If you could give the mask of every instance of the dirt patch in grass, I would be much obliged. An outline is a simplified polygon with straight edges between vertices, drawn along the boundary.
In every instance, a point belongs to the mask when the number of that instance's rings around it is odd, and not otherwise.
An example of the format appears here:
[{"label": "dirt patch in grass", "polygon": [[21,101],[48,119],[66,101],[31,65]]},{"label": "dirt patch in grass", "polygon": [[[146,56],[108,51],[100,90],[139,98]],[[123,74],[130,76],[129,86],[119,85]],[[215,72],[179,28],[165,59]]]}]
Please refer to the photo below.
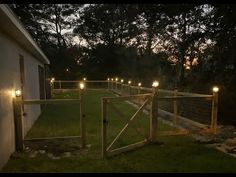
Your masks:
[{"label": "dirt patch in grass", "polygon": [[81,147],[80,138],[66,138],[64,139],[59,139],[41,140],[37,140],[25,141],[25,152],[29,153],[29,157],[34,157],[35,154],[48,154],[48,156],[56,156],[56,157],[76,155],[80,154],[83,149]]}]

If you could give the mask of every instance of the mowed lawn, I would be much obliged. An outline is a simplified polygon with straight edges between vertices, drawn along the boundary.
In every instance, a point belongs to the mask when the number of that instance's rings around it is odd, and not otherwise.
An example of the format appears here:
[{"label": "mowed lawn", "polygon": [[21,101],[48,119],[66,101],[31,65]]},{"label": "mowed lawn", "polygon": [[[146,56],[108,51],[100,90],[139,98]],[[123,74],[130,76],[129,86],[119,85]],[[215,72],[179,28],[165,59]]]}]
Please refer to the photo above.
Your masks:
[{"label": "mowed lawn", "polygon": [[[101,154],[101,97],[110,96],[113,94],[106,91],[91,91],[85,91],[85,108],[87,136],[87,143],[89,148],[85,149],[79,149],[79,141],[74,141],[62,142],[57,145],[51,146],[50,153],[57,152],[59,148],[65,152],[75,150],[77,147],[77,152],[68,157],[62,157],[58,159],[52,159],[47,156],[47,151],[32,158],[27,151],[14,153],[10,160],[1,172],[163,172],[175,173],[180,172],[204,173],[209,172],[236,172],[236,159],[215,149],[207,147],[203,144],[198,144],[194,139],[189,136],[184,135],[180,136],[169,136],[157,137],[163,144],[153,144],[147,145],[141,148],[108,158],[102,159]],[[43,113],[32,128],[27,134],[26,138],[30,138],[56,136],[75,136],[79,135],[79,104],[65,105],[59,104],[57,105],[48,105],[43,109]],[[114,147],[118,147],[143,140],[148,134],[148,116],[142,113],[120,138]],[[125,124],[125,119],[117,114],[108,106],[108,142],[111,142]],[[125,102],[114,102],[114,105],[122,111],[128,118],[137,110]],[[78,92],[72,92],[68,93],[62,93],[55,95],[55,98],[79,98]],[[172,130],[175,128],[162,124],[160,121],[158,125],[159,130]],[[42,147],[37,148],[37,144],[32,147],[36,150],[42,149]],[[45,147],[50,146],[47,143]]]}]

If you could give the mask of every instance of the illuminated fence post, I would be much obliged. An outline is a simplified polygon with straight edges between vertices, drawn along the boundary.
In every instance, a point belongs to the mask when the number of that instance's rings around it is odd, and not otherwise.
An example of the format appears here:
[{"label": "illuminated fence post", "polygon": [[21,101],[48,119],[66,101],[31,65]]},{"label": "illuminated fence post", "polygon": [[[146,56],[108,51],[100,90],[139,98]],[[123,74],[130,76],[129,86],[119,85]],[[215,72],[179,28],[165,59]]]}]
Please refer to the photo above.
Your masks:
[{"label": "illuminated fence post", "polygon": [[24,136],[23,131],[23,127],[22,110],[22,103],[21,105],[22,97],[21,90],[16,90],[13,97],[13,102],[14,118],[15,134],[15,142],[16,150],[23,150],[24,148],[23,138]]},{"label": "illuminated fence post", "polygon": [[142,93],[141,92],[141,85],[143,84],[139,83],[138,84],[138,94]]},{"label": "illuminated fence post", "polygon": [[128,90],[130,96],[131,94],[131,81],[129,79],[128,84],[128,89],[129,91]]},{"label": "illuminated fence post", "polygon": [[113,91],[113,85],[114,87],[113,83],[114,79],[112,77],[111,79],[111,88]]},{"label": "illuminated fence post", "polygon": [[118,79],[119,78],[116,78],[115,81],[115,88],[117,91]]},{"label": "illuminated fence post", "polygon": [[122,78],[121,80],[121,87],[120,92],[122,96],[123,93],[123,84],[124,80]]},{"label": "illuminated fence post", "polygon": [[61,89],[61,80],[59,80],[59,89]]},{"label": "illuminated fence post", "polygon": [[[177,101],[176,98],[173,102],[174,116],[174,120],[173,121],[175,126],[177,124],[178,110],[177,105]],[[175,98],[178,94],[178,91],[176,87],[174,90],[174,96]]]},{"label": "illuminated fence post", "polygon": [[151,142],[155,142],[156,141],[157,133],[157,126],[158,110],[158,89],[159,83],[158,81],[154,81],[152,85],[153,89],[153,95],[150,111],[150,136],[149,138]]},{"label": "illuminated fence post", "polygon": [[108,78],[107,81],[108,81],[108,85],[107,86],[109,91],[110,87],[110,78]]},{"label": "illuminated fence post", "polygon": [[81,134],[80,132],[81,136],[81,147],[84,148],[86,147],[86,137],[85,122],[84,105],[84,97],[83,99],[84,93],[83,94],[85,86],[84,82],[80,82],[79,86],[80,88],[80,130]]},{"label": "illuminated fence post", "polygon": [[217,132],[217,121],[218,105],[218,94],[219,88],[215,86],[214,88],[213,86],[213,90],[212,105],[212,111],[211,116],[212,114],[211,123],[211,130],[215,135]]},{"label": "illuminated fence post", "polygon": [[107,122],[108,124],[107,119],[107,100],[103,98],[102,98],[101,102],[102,108],[102,156],[103,158],[106,157],[106,151],[107,141],[106,143],[107,135]]}]

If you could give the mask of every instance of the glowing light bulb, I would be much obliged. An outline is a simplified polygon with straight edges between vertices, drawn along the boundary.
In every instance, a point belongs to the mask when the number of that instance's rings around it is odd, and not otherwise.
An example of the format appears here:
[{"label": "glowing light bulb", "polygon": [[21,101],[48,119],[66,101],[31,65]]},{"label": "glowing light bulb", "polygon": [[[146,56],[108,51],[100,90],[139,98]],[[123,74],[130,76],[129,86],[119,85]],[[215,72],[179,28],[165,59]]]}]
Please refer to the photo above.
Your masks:
[{"label": "glowing light bulb", "polygon": [[219,87],[215,86],[214,86],[212,90],[214,91],[212,92],[216,92],[215,93],[219,91]]},{"label": "glowing light bulb", "polygon": [[16,97],[20,97],[22,94],[21,89],[20,91],[19,89],[15,91],[15,95]]},{"label": "glowing light bulb", "polygon": [[79,85],[80,89],[84,89],[85,85],[85,84],[81,82]]},{"label": "glowing light bulb", "polygon": [[158,81],[154,81],[152,85],[152,87],[158,87],[159,86],[159,82]]}]

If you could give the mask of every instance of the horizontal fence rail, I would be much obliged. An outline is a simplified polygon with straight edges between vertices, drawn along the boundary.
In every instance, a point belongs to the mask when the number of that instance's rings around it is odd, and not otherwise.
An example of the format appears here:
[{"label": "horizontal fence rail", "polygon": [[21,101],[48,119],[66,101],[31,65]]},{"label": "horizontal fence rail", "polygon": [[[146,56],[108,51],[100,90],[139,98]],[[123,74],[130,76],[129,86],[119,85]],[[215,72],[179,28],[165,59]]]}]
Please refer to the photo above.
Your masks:
[{"label": "horizontal fence rail", "polygon": [[33,99],[29,100],[22,100],[21,103],[26,105],[39,104],[66,104],[77,103],[81,103],[81,100],[79,99],[56,99],[42,100]]}]

